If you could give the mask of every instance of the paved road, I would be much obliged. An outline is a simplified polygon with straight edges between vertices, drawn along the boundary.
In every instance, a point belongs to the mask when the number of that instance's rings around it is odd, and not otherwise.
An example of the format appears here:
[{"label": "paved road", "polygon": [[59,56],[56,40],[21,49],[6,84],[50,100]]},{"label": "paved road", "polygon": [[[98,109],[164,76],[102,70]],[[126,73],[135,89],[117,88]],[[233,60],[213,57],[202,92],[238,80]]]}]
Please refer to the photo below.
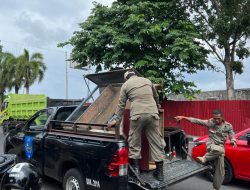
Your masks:
[{"label": "paved road", "polygon": [[[206,179],[203,175],[197,175],[182,182],[174,185],[166,189],[171,190],[212,190],[212,183]],[[224,186],[220,189],[223,190],[249,190],[250,188],[250,182],[247,182],[239,180],[234,180],[230,185]],[[61,184],[60,184],[53,180],[51,179],[45,178],[44,177],[43,182],[42,190],[61,190]],[[3,153],[3,145],[4,137],[0,128],[0,154]],[[189,145],[192,146],[192,144]],[[137,189],[136,187],[135,190]]]},{"label": "paved road", "polygon": [[[182,182],[172,186],[168,188],[165,189],[169,190],[212,190],[212,183],[207,180],[203,175],[199,175],[188,179]],[[250,182],[240,181],[241,180],[235,180],[232,184],[225,186],[221,186],[223,187],[219,190],[249,190],[250,188]],[[61,185],[57,183],[53,180],[49,179],[45,179],[44,182],[42,190],[61,190]],[[134,188],[135,190],[139,190],[138,188]]]}]

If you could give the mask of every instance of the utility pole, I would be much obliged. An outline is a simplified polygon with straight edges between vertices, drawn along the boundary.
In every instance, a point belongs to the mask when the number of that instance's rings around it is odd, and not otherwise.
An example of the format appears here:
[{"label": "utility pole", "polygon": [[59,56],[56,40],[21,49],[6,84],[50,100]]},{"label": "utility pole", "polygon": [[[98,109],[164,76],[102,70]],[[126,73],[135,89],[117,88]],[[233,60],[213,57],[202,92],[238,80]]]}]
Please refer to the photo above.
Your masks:
[{"label": "utility pole", "polygon": [[65,72],[66,72],[65,75],[65,85],[66,95],[66,99],[68,99],[68,67],[67,60],[68,62],[67,57],[67,51],[65,51],[65,67],[66,65]]},{"label": "utility pole", "polygon": [[90,93],[89,85],[89,81],[90,80],[86,81],[85,76],[91,73],[89,72],[92,70],[90,65],[88,66],[80,68],[88,73],[87,74],[83,74],[83,76],[85,81],[86,87],[87,85],[87,90],[86,97],[88,97]]}]

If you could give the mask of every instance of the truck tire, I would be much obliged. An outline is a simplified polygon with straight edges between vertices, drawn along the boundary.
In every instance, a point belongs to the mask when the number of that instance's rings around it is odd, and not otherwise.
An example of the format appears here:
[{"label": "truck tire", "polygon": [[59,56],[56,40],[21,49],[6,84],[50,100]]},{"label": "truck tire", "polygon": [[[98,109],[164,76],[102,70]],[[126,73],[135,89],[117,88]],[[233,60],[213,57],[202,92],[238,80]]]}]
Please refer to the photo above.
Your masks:
[{"label": "truck tire", "polygon": [[74,168],[70,169],[65,173],[63,180],[63,190],[85,190],[84,184],[83,177],[79,171],[78,169]]},{"label": "truck tire", "polygon": [[[233,169],[231,165],[227,159],[225,157],[224,161],[225,167],[225,175],[223,183],[223,185],[229,184],[232,180],[234,176],[233,171]],[[207,172],[206,171],[206,175],[211,182],[213,181],[214,171],[215,173],[214,165],[215,164],[211,163],[212,166],[211,167],[212,169]]]}]

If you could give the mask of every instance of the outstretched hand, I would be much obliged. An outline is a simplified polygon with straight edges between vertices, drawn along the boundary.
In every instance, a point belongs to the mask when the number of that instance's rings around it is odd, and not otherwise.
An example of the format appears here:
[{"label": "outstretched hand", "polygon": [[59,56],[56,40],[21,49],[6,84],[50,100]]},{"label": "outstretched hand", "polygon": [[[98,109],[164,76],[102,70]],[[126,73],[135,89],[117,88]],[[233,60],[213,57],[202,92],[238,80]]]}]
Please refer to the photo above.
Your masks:
[{"label": "outstretched hand", "polygon": [[185,116],[178,116],[174,117],[177,121],[181,121],[184,117]]},{"label": "outstretched hand", "polygon": [[108,122],[107,127],[110,128],[115,125],[116,125],[116,120],[111,120],[113,121]]},{"label": "outstretched hand", "polygon": [[234,141],[231,143],[234,149],[235,147],[236,149],[237,145],[235,141]]}]

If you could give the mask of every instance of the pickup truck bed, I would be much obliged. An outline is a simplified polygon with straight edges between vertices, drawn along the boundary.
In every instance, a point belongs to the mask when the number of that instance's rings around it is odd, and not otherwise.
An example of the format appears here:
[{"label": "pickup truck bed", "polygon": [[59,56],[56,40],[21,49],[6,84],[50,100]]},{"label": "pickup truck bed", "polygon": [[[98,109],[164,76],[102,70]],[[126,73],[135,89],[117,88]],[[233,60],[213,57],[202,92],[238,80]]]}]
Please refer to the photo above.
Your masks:
[{"label": "pickup truck bed", "polygon": [[187,160],[181,160],[180,159],[173,161],[169,162],[168,160],[164,161],[164,181],[160,182],[156,180],[155,179],[153,175],[153,171],[146,172],[142,172],[139,178],[134,176],[129,176],[128,180],[129,180],[130,183],[133,183],[144,189],[154,189],[165,188],[173,184],[183,180],[187,178],[202,172],[207,169],[207,166],[203,166],[195,162]]}]

